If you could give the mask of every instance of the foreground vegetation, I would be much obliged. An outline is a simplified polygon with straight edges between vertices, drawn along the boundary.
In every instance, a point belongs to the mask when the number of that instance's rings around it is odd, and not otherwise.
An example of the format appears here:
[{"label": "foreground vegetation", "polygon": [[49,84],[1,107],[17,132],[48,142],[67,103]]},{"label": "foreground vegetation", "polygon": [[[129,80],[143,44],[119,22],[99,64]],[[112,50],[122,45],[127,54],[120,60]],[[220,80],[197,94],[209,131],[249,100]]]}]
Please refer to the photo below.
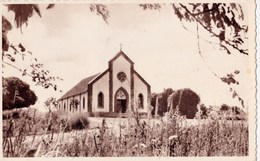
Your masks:
[{"label": "foreground vegetation", "polygon": [[113,124],[106,119],[100,118],[100,124],[94,125],[95,123],[88,120],[87,115],[81,114],[67,115],[63,113],[50,111],[46,114],[40,114],[33,110],[28,110],[23,112],[16,112],[19,114],[13,114],[5,115],[3,129],[3,153],[5,157],[39,157],[44,156],[61,157],[70,156],[68,157],[83,156],[142,156],[244,156],[248,155],[248,125],[246,121],[219,119],[197,119],[189,120],[179,116],[174,113],[167,113],[165,117],[152,118],[150,117],[143,119],[136,113],[129,113],[129,118],[117,118],[118,125]]}]

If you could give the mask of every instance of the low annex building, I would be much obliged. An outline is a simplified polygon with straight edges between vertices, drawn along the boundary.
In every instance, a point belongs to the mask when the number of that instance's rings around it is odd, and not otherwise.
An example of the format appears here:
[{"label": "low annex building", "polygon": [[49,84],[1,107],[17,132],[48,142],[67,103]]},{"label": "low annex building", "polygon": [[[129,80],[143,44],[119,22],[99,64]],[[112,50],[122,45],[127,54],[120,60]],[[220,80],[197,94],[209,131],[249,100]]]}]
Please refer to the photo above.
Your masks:
[{"label": "low annex building", "polygon": [[130,110],[137,110],[143,113],[147,113],[150,102],[149,98],[150,94],[150,86],[135,70],[133,61],[123,52],[121,51],[111,59],[108,63],[108,69],[100,73],[93,75],[82,80],[76,85],[62,96],[59,100],[59,109],[70,112],[81,112],[98,113],[102,112],[113,113],[124,113]]}]

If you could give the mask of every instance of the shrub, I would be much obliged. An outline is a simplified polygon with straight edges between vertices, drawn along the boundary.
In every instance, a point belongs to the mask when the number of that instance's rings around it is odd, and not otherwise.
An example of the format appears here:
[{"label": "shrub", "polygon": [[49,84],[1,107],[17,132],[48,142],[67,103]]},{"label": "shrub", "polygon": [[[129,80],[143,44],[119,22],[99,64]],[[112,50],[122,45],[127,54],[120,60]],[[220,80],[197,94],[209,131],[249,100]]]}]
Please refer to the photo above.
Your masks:
[{"label": "shrub", "polygon": [[188,119],[192,119],[195,117],[197,110],[198,112],[197,106],[200,102],[200,98],[198,94],[192,90],[187,88],[188,89],[184,89],[178,90],[172,94],[170,99],[168,100],[170,101],[169,104],[171,104],[172,111],[173,110],[179,110],[180,114],[187,117]]},{"label": "shrub", "polygon": [[80,130],[85,129],[89,127],[89,121],[87,115],[83,113],[79,113],[77,114],[73,114],[70,118],[68,122],[68,124],[66,128],[66,131],[76,130]]}]

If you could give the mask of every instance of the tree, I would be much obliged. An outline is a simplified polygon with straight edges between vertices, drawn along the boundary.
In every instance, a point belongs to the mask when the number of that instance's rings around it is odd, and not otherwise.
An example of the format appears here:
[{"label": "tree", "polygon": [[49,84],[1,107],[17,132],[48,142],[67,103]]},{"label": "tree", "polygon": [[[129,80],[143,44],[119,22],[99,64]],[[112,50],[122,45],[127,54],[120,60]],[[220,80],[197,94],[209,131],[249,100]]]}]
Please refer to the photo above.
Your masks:
[{"label": "tree", "polygon": [[197,106],[200,102],[200,98],[199,95],[190,89],[186,89],[188,88],[184,89],[178,90],[177,91],[173,93],[168,101],[171,101],[167,104],[171,104],[172,111],[173,110],[178,110],[181,115],[185,115],[188,119],[192,119],[195,117],[197,110],[198,112]]},{"label": "tree", "polygon": [[226,104],[222,104],[220,110],[221,111],[228,111],[230,108],[231,107]]},{"label": "tree", "polygon": [[3,110],[8,110],[16,108],[19,108],[28,107],[35,104],[37,100],[37,97],[33,91],[31,90],[29,85],[18,78],[14,77],[7,77],[9,78],[4,78],[2,79],[3,83],[3,88],[6,90],[3,90]]},{"label": "tree", "polygon": [[222,118],[227,119],[241,120],[245,120],[246,118],[246,113],[238,107],[236,106],[230,106],[226,104],[222,104],[219,110],[219,114],[220,114]]},{"label": "tree", "polygon": [[[152,114],[155,114],[155,111],[156,105],[158,109],[156,110],[158,110],[157,113],[158,114],[162,116],[163,114],[163,113],[167,112],[167,100],[170,95],[174,92],[172,88],[166,88],[168,89],[163,89],[165,90],[161,93],[155,94],[156,93],[152,94],[151,103],[151,104],[154,108],[152,112]],[[158,102],[156,102],[156,99],[158,99]],[[158,103],[157,105],[155,104]]]}]

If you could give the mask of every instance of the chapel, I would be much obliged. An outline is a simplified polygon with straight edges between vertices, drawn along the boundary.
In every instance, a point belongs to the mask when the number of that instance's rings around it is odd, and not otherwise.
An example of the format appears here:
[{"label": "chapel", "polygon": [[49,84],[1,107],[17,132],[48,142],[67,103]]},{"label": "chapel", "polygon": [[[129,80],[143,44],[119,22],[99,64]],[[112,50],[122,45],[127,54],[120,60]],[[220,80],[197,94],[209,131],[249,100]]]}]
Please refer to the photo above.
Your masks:
[{"label": "chapel", "polygon": [[59,102],[58,106],[59,110],[63,110],[69,112],[75,113],[76,112],[101,113],[125,113],[130,110],[137,111],[143,113],[147,113],[150,102],[149,98],[151,90],[150,86],[134,68],[134,63],[122,50],[114,56],[108,63],[108,68],[104,71],[93,75],[86,78],[82,80],[72,88],[63,95],[58,101]]}]

